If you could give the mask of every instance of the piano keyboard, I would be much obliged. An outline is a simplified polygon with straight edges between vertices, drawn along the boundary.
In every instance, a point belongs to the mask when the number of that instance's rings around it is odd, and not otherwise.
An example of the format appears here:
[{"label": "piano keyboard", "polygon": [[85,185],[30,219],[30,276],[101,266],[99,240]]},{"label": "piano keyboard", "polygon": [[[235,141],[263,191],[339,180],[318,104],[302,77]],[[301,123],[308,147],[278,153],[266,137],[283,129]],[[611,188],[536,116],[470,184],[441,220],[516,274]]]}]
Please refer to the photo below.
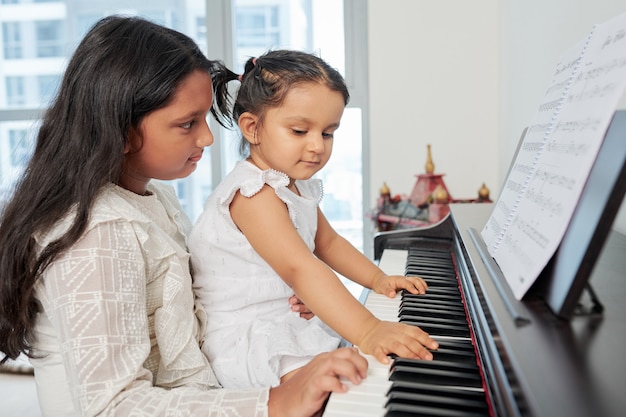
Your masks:
[{"label": "piano keyboard", "polygon": [[419,275],[427,281],[429,288],[426,295],[401,294],[393,299],[374,293],[368,295],[365,305],[378,319],[390,321],[397,321],[419,326],[439,342],[440,348],[434,353],[434,361],[424,361],[400,358],[394,359],[390,365],[383,365],[370,355],[364,355],[369,362],[368,377],[359,386],[350,386],[348,393],[332,393],[323,415],[327,417],[378,417],[441,416],[446,417],[490,416],[480,371],[477,361],[451,255],[448,250],[411,248],[407,250],[385,249],[378,266],[389,275]]}]

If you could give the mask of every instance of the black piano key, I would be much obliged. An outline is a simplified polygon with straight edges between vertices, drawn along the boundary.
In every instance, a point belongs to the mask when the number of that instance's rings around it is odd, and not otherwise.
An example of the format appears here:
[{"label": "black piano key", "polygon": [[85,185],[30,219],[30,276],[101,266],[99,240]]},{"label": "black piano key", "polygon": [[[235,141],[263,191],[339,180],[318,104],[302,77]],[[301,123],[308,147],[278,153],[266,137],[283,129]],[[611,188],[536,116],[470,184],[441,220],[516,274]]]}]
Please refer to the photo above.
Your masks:
[{"label": "black piano key", "polygon": [[474,347],[470,339],[445,339],[440,341],[439,342],[439,349],[447,349],[475,354]]},{"label": "black piano key", "polygon": [[402,295],[401,297],[403,301],[410,301],[418,303],[422,300],[435,300],[448,301],[456,303],[461,303],[459,296],[460,295],[458,291],[437,291],[438,288],[434,288],[433,291],[427,291],[426,294],[413,294],[407,293]]},{"label": "black piano key", "polygon": [[454,336],[468,338],[470,337],[470,332],[466,324],[457,320],[434,317],[426,319],[424,318],[418,318],[408,315],[401,315],[398,322],[419,327],[428,333],[432,336]]},{"label": "black piano key", "polygon": [[483,413],[479,412],[469,412],[461,410],[448,410],[440,408],[413,405],[409,404],[399,404],[389,403],[387,406],[387,412],[385,413],[385,417],[462,417],[480,417],[491,416],[488,412]]},{"label": "black piano key", "polygon": [[463,415],[476,415],[480,416],[489,415],[487,405],[484,401],[479,401],[471,399],[461,398],[457,398],[454,394],[445,397],[426,394],[422,392],[416,393],[393,391],[389,393],[386,407],[390,408],[391,404],[400,404],[413,406],[418,410],[426,408],[434,408],[440,410],[444,410],[447,412],[463,412]]},{"label": "black piano key", "polygon": [[432,253],[428,254],[428,253],[421,254],[413,253],[409,253],[406,260],[406,264],[409,266],[425,264],[439,264],[448,267],[452,267],[452,258],[450,252],[443,254],[440,256],[433,256]]},{"label": "black piano key", "polygon": [[438,322],[440,323],[415,318],[410,316],[401,315],[399,321],[402,323],[418,327],[429,334],[431,336],[449,336],[470,338],[470,332],[466,324],[461,325],[449,320],[446,322]]},{"label": "black piano key", "polygon": [[458,282],[454,276],[448,277],[443,276],[439,275],[415,274],[406,274],[409,275],[415,275],[419,276],[425,280],[429,287],[447,287],[458,288]]},{"label": "black piano key", "polygon": [[[445,307],[437,306],[422,308],[405,307],[399,311],[398,318],[408,320],[422,320],[432,322],[437,322],[439,318],[443,322],[444,322],[466,327],[468,329],[466,318],[462,310],[450,309],[446,309]],[[423,310],[431,310],[431,312],[425,311]]]},{"label": "black piano key", "polygon": [[449,265],[450,263],[451,256],[449,252],[444,253],[440,256],[434,255],[433,257],[433,253],[421,253],[413,252],[409,251],[406,260],[406,264],[418,264],[423,262],[442,263]]},{"label": "black piano key", "polygon": [[476,363],[475,353],[473,349],[471,351],[465,350],[456,349],[448,348],[444,348],[440,347],[440,348],[432,352],[433,356],[435,360],[455,362],[465,362]]},{"label": "black piano key", "polygon": [[423,254],[427,254],[430,256],[435,257],[439,256],[442,257],[449,256],[450,253],[448,249],[438,249],[431,247],[423,247],[421,248],[417,246],[413,246],[409,249],[408,256]]},{"label": "black piano key", "polygon": [[429,259],[445,259],[450,258],[450,250],[430,250],[426,248],[411,247],[407,254],[407,259],[418,257],[426,257]]},{"label": "black piano key", "polygon": [[451,260],[451,253],[448,251],[432,251],[421,249],[414,248],[410,248],[407,254],[407,263],[411,263],[412,260],[424,258],[430,260]]},{"label": "black piano key", "polygon": [[[461,415],[488,416],[489,412],[484,392],[480,390],[470,390],[462,388],[439,386],[413,382],[394,381],[387,394],[390,399],[386,405],[389,409],[388,416],[416,416],[431,415],[456,416]],[[464,414],[457,414],[460,410]],[[437,410],[432,412],[431,407]]]},{"label": "black piano key", "polygon": [[471,340],[467,339],[444,339],[438,343],[440,347],[448,347],[453,349],[468,350],[474,350],[474,346]]},{"label": "black piano key", "polygon": [[423,360],[397,357],[393,362],[390,368],[390,372],[393,372],[394,368],[398,366],[404,366],[413,368],[424,369],[428,368],[435,369],[442,369],[463,372],[478,372],[478,366],[476,363],[466,362],[455,362],[439,360]]},{"label": "black piano key", "polygon": [[405,274],[408,275],[431,276],[436,277],[450,277],[455,275],[454,269],[450,268],[442,268],[444,267],[439,268],[435,267],[420,266],[418,267],[409,267],[405,269]]},{"label": "black piano key", "polygon": [[404,315],[409,316],[413,316],[418,318],[423,317],[441,317],[454,319],[458,319],[467,325],[466,318],[466,313],[464,309],[461,309],[451,306],[432,304],[423,305],[416,307],[410,304],[403,304],[398,312],[398,316]]},{"label": "black piano key", "polygon": [[403,289],[401,293],[402,298],[411,299],[416,299],[418,300],[425,295],[427,296],[434,295],[456,297],[460,300],[461,293],[458,285],[450,285],[447,283],[444,285],[429,285],[427,291],[426,289],[426,294],[413,294]]},{"label": "black piano key", "polygon": [[473,372],[464,370],[435,369],[431,367],[419,367],[403,365],[394,366],[390,373],[389,378],[392,381],[405,381],[409,382],[414,381],[444,385],[455,386],[460,386],[478,388],[482,387],[482,381],[478,371]]},{"label": "black piano key", "polygon": [[434,317],[451,318],[466,321],[466,315],[465,311],[453,310],[449,310],[444,308],[431,306],[427,307],[413,307],[409,305],[405,305],[399,310],[399,314],[405,313],[409,313],[416,316],[421,317]]},{"label": "black piano key", "polygon": [[[423,298],[418,301],[412,300],[413,304],[425,307],[433,306],[434,307],[439,307],[449,309],[453,309],[459,311],[465,311],[465,307],[461,301],[439,300],[435,299]],[[404,305],[410,304],[408,299]]]},{"label": "black piano key", "polygon": [[399,315],[399,321],[424,321],[430,323],[434,323],[447,324],[455,326],[461,326],[467,329],[468,328],[465,316],[460,314],[458,311],[456,315],[452,314],[443,315],[445,314],[422,315],[420,309],[406,308],[401,309]]},{"label": "black piano key", "polygon": [[457,286],[451,286],[445,285],[447,286],[429,286],[426,294],[412,294],[403,289],[402,294],[402,299],[406,298],[410,299],[415,298],[420,299],[418,298],[424,295],[438,295],[454,297],[460,298],[460,291]]},{"label": "black piano key", "polygon": [[479,403],[483,403],[486,407],[486,397],[484,391],[481,389],[470,389],[447,386],[439,386],[417,382],[398,381],[394,381],[388,390],[387,395],[388,395],[392,392],[399,392],[418,393],[445,398],[451,397],[473,401]]},{"label": "black piano key", "polygon": [[412,264],[414,265],[407,265],[405,268],[405,273],[409,274],[428,273],[449,275],[453,275],[455,272],[454,267],[450,265],[446,266],[442,265]]},{"label": "black piano key", "polygon": [[436,267],[448,269],[453,269],[454,267],[451,256],[445,257],[414,256],[408,256],[407,258],[405,267],[417,268],[424,267]]},{"label": "black piano key", "polygon": [[444,312],[446,311],[452,314],[466,317],[464,304],[457,301],[432,299],[425,299],[417,301],[408,299],[401,301],[398,307],[398,313],[408,312],[417,316],[423,312],[431,309],[435,309]]}]

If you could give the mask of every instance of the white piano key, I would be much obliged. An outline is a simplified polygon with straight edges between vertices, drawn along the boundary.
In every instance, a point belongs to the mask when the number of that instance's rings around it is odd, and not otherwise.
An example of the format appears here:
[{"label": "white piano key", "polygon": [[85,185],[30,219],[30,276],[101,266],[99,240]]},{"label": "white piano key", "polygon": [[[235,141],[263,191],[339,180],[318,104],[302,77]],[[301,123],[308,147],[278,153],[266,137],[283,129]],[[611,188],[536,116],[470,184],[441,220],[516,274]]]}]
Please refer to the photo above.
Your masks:
[{"label": "white piano key", "polygon": [[406,267],[406,260],[408,256],[408,251],[404,250],[386,249],[383,253],[379,262],[379,268],[383,270],[387,275],[404,275]]},{"label": "white piano key", "polygon": [[[348,393],[333,393],[324,411],[324,417],[379,417],[385,414],[386,393],[391,385],[389,378],[389,366],[378,362],[372,355],[363,355],[368,361],[368,376],[361,384],[356,385],[346,382],[349,387]],[[373,315],[381,320],[397,322],[401,297],[398,293],[393,299],[370,291],[364,304]],[[407,250],[392,250],[388,249],[383,252],[379,266],[384,272],[390,275],[404,275],[404,271],[408,254]]]},{"label": "white piano key", "polygon": [[388,366],[379,362],[371,355],[362,355],[368,360],[368,373],[366,379],[362,381],[360,385],[355,385],[347,381],[343,382],[348,386],[349,390],[344,393],[333,393],[324,413],[324,417],[350,417],[354,416],[363,417],[377,417],[385,414],[384,404],[386,399],[385,395],[392,383],[388,380]]}]

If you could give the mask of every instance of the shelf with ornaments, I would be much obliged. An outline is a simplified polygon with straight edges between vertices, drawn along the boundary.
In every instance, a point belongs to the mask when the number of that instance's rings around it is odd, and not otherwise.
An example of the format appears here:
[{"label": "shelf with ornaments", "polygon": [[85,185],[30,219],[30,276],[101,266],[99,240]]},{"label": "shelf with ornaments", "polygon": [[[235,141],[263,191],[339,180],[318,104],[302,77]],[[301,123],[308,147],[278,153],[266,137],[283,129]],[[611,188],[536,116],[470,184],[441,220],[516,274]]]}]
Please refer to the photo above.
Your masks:
[{"label": "shelf with ornaments", "polygon": [[400,229],[424,227],[439,222],[449,214],[449,203],[480,203],[491,202],[489,195],[490,191],[484,182],[480,188],[476,198],[455,199],[450,194],[443,178],[445,174],[436,173],[431,151],[431,145],[427,144],[427,158],[425,166],[425,173],[416,175],[417,180],[409,196],[397,194],[393,197],[389,187],[385,182],[380,190],[380,195],[375,209],[368,215],[376,224],[378,231],[386,231]]}]

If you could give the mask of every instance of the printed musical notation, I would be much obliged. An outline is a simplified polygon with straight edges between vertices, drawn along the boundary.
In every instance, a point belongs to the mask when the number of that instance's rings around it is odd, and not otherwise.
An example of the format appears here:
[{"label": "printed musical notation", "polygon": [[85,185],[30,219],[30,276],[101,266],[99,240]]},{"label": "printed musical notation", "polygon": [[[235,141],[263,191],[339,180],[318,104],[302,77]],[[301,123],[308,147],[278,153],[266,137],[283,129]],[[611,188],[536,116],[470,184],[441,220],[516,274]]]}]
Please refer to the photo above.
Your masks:
[{"label": "printed musical notation", "polygon": [[585,40],[562,55],[556,67],[552,80],[530,124],[494,209],[481,234],[492,256],[497,262],[517,299],[521,299],[552,257],[564,235],[589,173],[592,167],[617,104],[626,87],[626,13],[594,28]]}]

